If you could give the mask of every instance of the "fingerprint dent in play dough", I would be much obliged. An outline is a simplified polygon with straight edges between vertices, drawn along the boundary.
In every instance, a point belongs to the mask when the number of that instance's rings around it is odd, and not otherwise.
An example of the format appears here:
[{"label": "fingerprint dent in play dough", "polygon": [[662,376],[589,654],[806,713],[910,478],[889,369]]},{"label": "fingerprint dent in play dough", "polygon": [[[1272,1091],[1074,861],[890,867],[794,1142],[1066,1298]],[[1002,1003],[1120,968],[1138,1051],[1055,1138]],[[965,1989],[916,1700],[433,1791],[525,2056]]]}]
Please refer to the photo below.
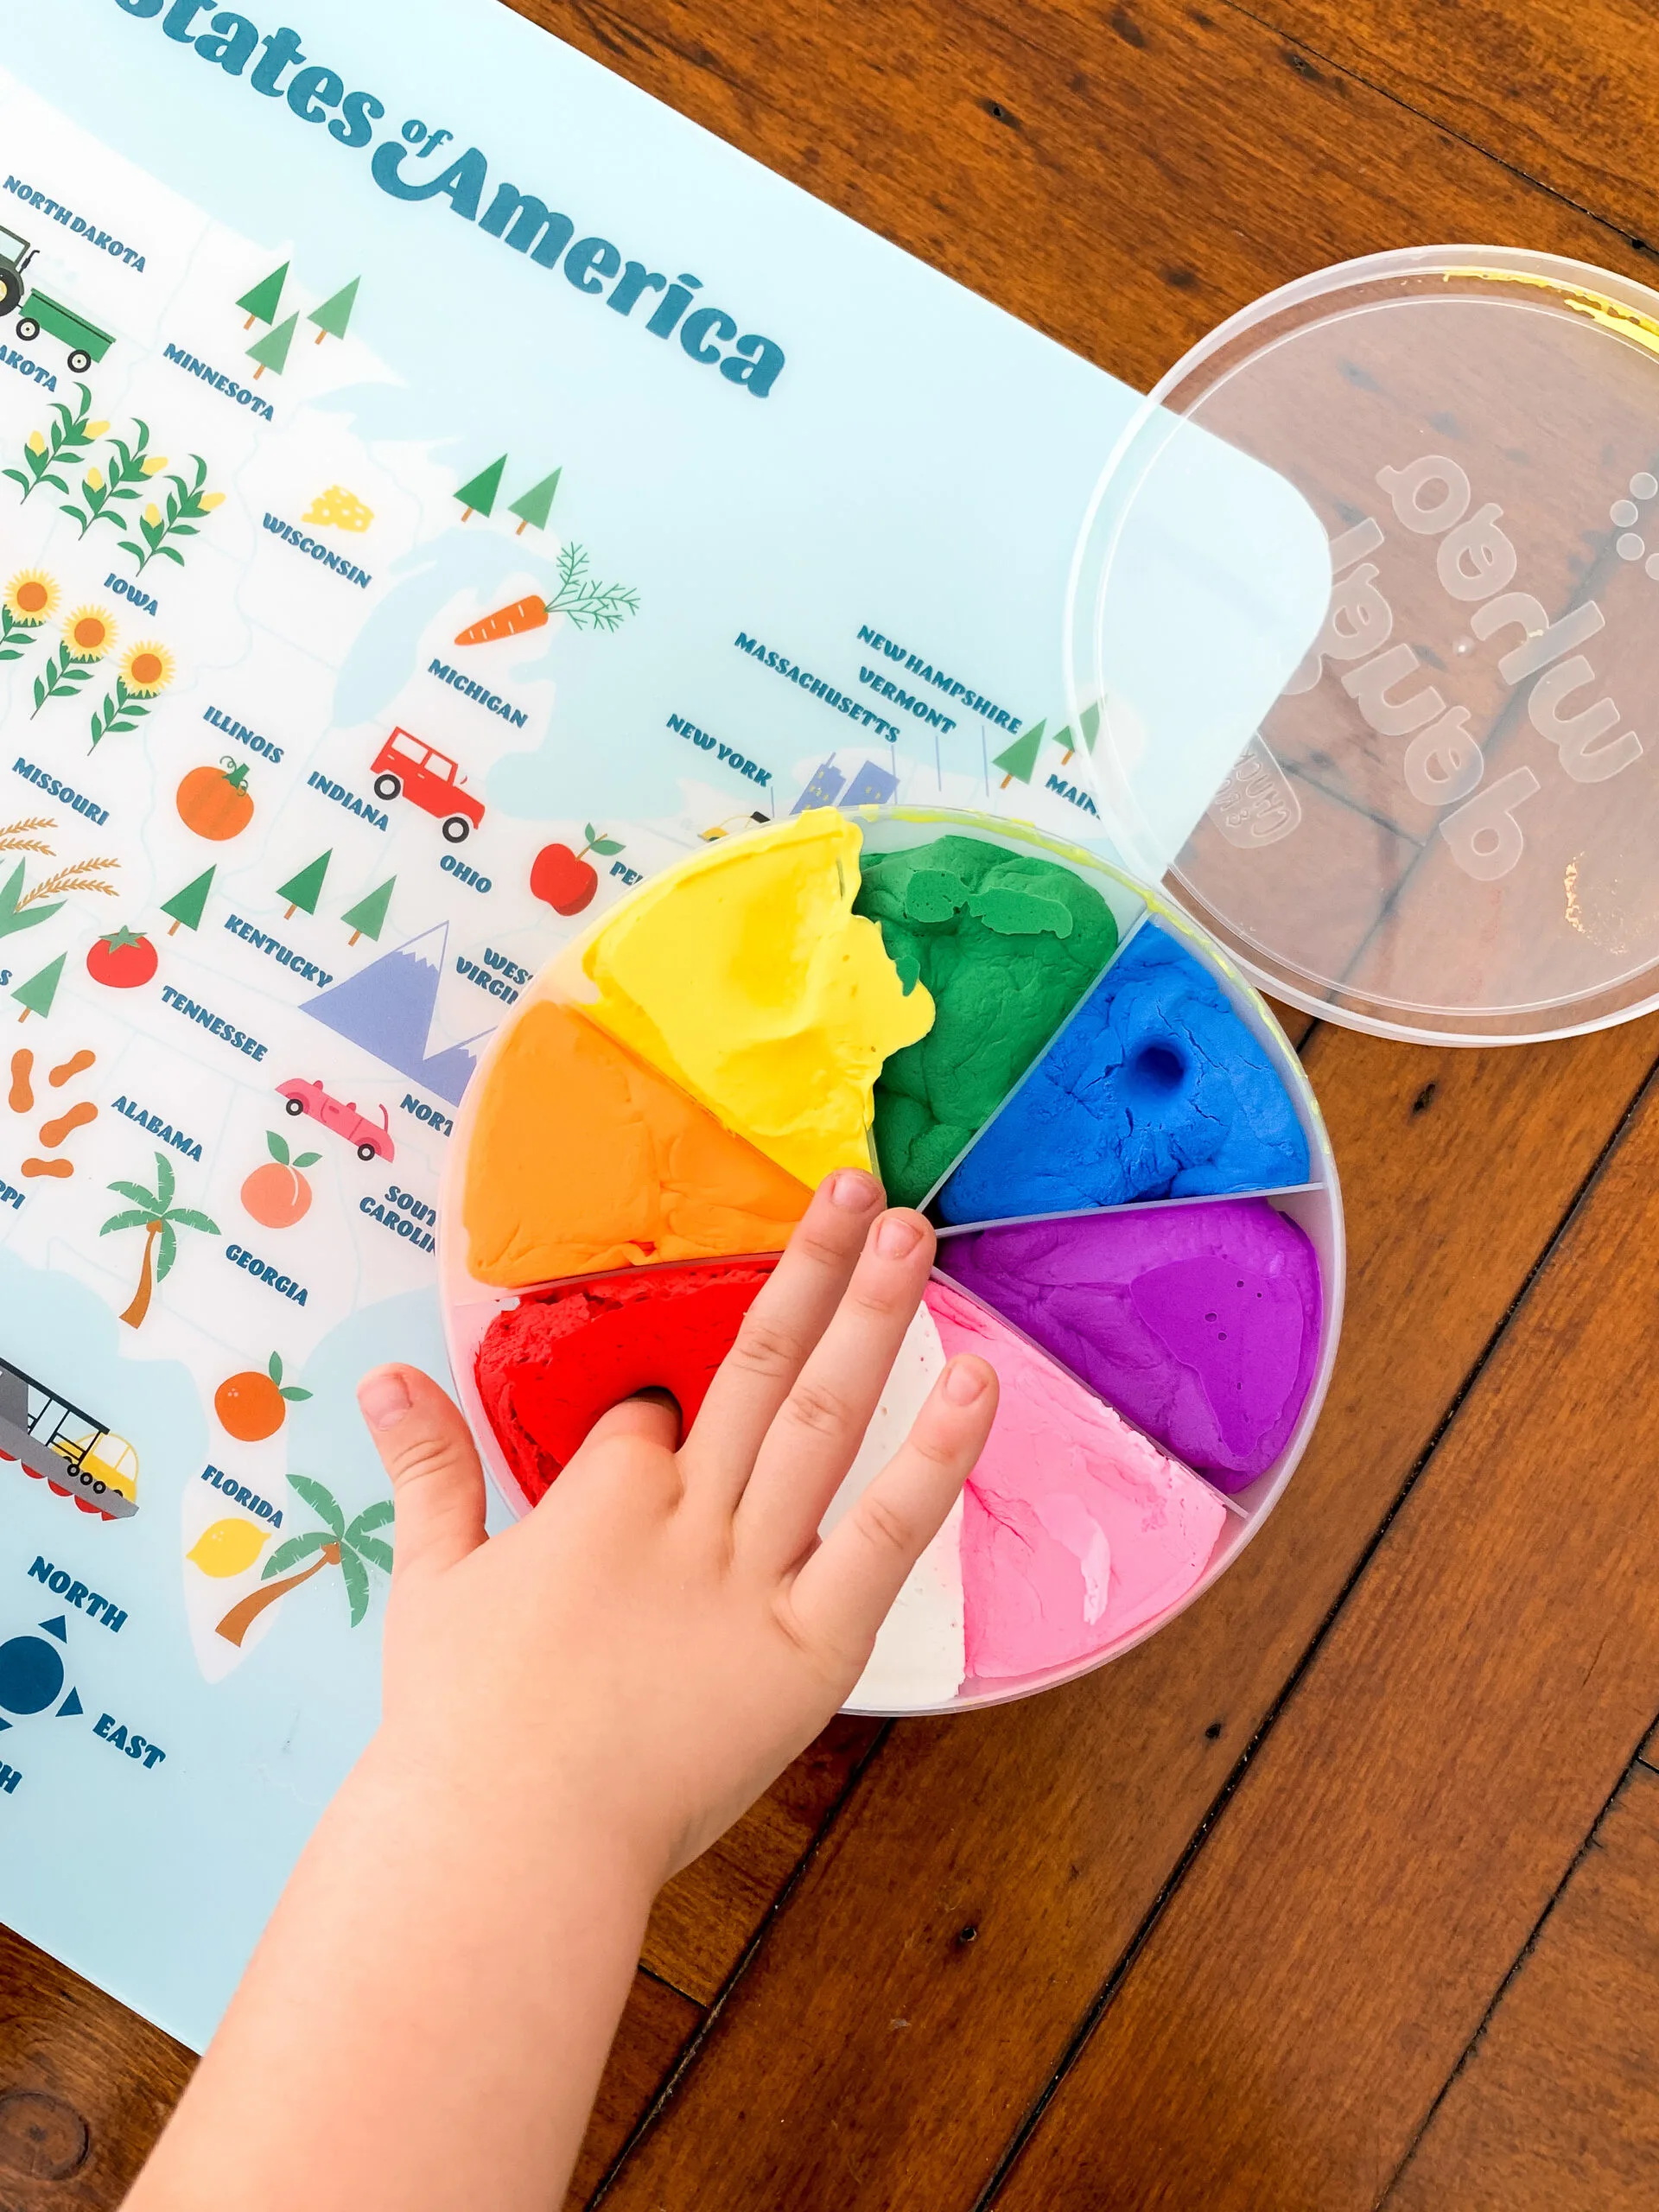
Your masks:
[{"label": "fingerprint dent in play dough", "polygon": [[780,1249],[810,1199],[808,1190],[575,1010],[547,1001],[528,1006],[507,1033],[486,1075],[468,1152],[462,1202],[471,1273],[479,1281],[510,1288],[647,1262]]},{"label": "fingerprint dent in play dough", "polygon": [[721,842],[702,858],[632,896],[587,946],[582,967],[599,995],[587,1009],[594,1019],[810,1189],[837,1166],[869,1167],[873,1084],[885,1058],[924,1035],[933,1022],[933,1004],[925,989],[906,992],[874,924],[853,913],[861,841],[857,827],[831,809],[816,808],[766,830]]},{"label": "fingerprint dent in play dough", "polygon": [[1264,1200],[1247,1198],[995,1228],[941,1243],[940,1265],[1071,1370],[1175,1456],[1229,1491],[1241,1489],[1264,1472],[1284,1449],[1306,1400],[1317,1363],[1322,1298],[1317,1259],[1306,1234]]},{"label": "fingerprint dent in play dough", "polygon": [[940,1213],[953,1224],[1110,1206],[1135,1200],[1283,1187],[1306,1180],[1308,1147],[1292,1102],[1263,1047],[1228,1003],[1217,981],[1171,934],[1149,922],[1142,926],[1023,1085],[974,1147],[939,1196]]},{"label": "fingerprint dent in play dough", "polygon": [[965,1491],[961,1546],[968,1676],[982,1680],[1023,1675],[1089,1658],[1165,1616],[1201,1579],[1224,1524],[1227,1512],[1215,1490],[1163,1453],[1043,1355],[952,1286],[934,1281],[925,1296],[948,1357],[971,1351],[988,1359],[998,1372],[1001,1390],[992,1436]]},{"label": "fingerprint dent in play dough", "polygon": [[496,1315],[479,1344],[474,1373],[485,1409],[512,1471],[531,1504],[542,1497],[604,1412],[647,1387],[668,1390],[679,1406],[684,1431],[694,1424],[710,1382],[774,1262],[763,1259],[669,1267],[546,1291]]},{"label": "fingerprint dent in play dough", "polygon": [[[939,1705],[949,1702],[959,1690],[965,1671],[963,1596],[960,1548],[963,1509],[960,1498],[910,1574],[876,1638],[873,1654],[849,1700],[854,1706],[878,1709]],[[938,1326],[925,1306],[914,1316],[858,1453],[820,1524],[826,1535],[898,1452],[946,1362]]]},{"label": "fingerprint dent in play dough", "polygon": [[865,857],[856,910],[876,920],[904,984],[931,993],[936,1017],[928,1033],[887,1060],[875,1090],[875,1147],[890,1200],[918,1205],[992,1115],[1102,969],[1117,944],[1116,921],[1101,893],[1061,864],[973,837],[950,834],[928,845]]}]

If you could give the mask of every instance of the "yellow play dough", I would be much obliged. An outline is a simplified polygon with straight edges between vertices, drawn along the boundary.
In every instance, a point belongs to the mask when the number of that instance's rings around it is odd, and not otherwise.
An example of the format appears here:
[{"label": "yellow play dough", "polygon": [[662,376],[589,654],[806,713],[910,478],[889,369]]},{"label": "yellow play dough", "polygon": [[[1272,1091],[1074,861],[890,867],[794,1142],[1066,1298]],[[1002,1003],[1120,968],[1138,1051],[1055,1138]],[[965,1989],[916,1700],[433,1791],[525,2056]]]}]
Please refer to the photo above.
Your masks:
[{"label": "yellow play dough", "polygon": [[838,1166],[871,1167],[872,1087],[887,1057],[928,1033],[935,1014],[930,994],[918,984],[906,995],[875,923],[854,914],[861,839],[856,825],[831,809],[814,809],[765,830],[728,841],[629,899],[588,944],[582,964],[598,996],[583,1008],[592,1019],[709,1108],[721,1122],[810,1187]]}]

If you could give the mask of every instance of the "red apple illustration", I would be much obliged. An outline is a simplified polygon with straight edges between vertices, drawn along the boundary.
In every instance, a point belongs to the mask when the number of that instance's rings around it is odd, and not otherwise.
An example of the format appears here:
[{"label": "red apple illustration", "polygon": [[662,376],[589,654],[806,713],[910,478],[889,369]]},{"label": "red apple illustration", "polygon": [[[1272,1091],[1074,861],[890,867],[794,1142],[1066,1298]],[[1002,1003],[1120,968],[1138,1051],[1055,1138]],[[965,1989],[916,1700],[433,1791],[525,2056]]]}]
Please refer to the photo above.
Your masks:
[{"label": "red apple illustration", "polygon": [[600,835],[590,823],[584,827],[588,842],[580,855],[563,843],[550,844],[538,853],[531,868],[530,887],[533,896],[563,916],[573,916],[585,910],[595,895],[599,880],[597,873],[588,859],[588,853],[607,858],[623,851],[621,842]]}]

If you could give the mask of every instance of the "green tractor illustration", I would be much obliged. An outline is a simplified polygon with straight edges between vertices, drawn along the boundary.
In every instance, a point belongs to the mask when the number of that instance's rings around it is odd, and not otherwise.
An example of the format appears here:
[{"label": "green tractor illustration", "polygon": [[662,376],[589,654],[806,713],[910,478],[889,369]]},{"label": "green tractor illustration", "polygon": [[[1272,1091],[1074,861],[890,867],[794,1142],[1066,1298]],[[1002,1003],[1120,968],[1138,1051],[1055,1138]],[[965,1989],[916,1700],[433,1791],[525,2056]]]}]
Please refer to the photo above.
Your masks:
[{"label": "green tractor illustration", "polygon": [[44,329],[67,348],[68,366],[79,375],[103,359],[115,341],[111,335],[39,289],[25,286],[25,272],[37,251],[17,233],[0,226],[0,318],[8,315],[22,303],[16,330],[21,341],[30,344]]},{"label": "green tractor illustration", "polygon": [[10,315],[22,299],[25,291],[24,273],[35,257],[36,250],[18,234],[0,226],[0,317]]}]

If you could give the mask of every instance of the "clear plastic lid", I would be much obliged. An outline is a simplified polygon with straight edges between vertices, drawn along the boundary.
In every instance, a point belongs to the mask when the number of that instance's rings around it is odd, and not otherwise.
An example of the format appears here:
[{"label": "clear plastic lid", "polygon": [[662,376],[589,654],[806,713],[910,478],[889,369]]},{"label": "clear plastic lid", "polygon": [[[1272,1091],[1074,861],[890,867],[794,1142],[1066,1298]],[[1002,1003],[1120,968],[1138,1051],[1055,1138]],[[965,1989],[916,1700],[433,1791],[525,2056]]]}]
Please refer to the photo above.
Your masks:
[{"label": "clear plastic lid", "polygon": [[[1587,264],[1508,249],[1459,245],[1387,253],[1326,269],[1272,294],[1211,333],[1157,387],[1103,477],[1077,554],[1067,642],[1074,713],[1099,709],[1093,766],[1107,823],[1127,864],[1165,886],[1270,991],[1342,1023],[1400,1037],[1478,1043],[1560,1036],[1630,1018],[1659,1002],[1659,294]],[[1300,661],[1252,732],[1184,723],[1179,688],[1125,695],[1123,634],[1139,621],[1153,525],[1191,461],[1195,433],[1227,441],[1294,485],[1327,546],[1330,580]],[[1239,598],[1248,556],[1230,543],[1206,560],[1200,514],[1163,617],[1193,659],[1225,650],[1249,620]],[[1301,538],[1262,550],[1263,590],[1280,606],[1303,604]]]}]

